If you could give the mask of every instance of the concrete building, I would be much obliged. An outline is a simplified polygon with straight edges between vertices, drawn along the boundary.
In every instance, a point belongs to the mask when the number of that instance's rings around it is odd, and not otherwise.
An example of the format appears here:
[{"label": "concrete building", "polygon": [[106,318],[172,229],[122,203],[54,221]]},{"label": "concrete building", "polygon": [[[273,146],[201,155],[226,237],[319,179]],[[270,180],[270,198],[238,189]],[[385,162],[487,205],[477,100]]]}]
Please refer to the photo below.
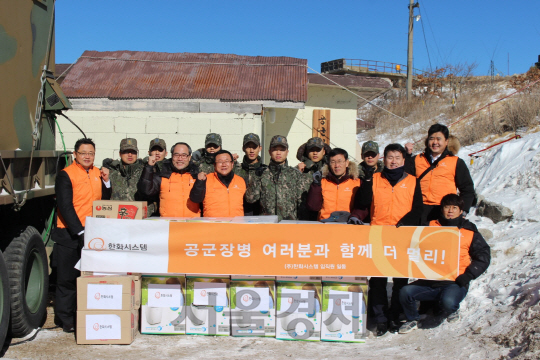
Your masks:
[{"label": "concrete building", "polygon": [[[168,146],[180,141],[189,143],[194,150],[203,147],[205,135],[210,132],[221,133],[223,140],[223,148],[240,155],[244,133],[254,132],[261,136],[265,156],[271,136],[279,134],[287,136],[290,144],[289,162],[292,166],[298,163],[294,156],[300,145],[313,136],[320,136],[333,147],[344,147],[353,157],[356,153],[356,116],[359,98],[336,84],[344,86],[369,101],[391,88],[391,83],[384,79],[345,75],[329,75],[307,74],[307,60],[287,57],[257,57],[222,54],[161,53],[124,51],[106,52],[86,51],[64,75],[62,86],[74,109],[66,114],[96,143],[96,166],[106,157],[118,158],[119,144],[122,138],[133,137],[139,141],[140,156],[145,157],[149,142],[156,137],[165,139]],[[83,135],[65,119],[58,118],[67,149],[71,150],[75,141]],[[57,135],[57,149],[63,149],[61,137]],[[268,163],[268,155],[264,159]]]}]

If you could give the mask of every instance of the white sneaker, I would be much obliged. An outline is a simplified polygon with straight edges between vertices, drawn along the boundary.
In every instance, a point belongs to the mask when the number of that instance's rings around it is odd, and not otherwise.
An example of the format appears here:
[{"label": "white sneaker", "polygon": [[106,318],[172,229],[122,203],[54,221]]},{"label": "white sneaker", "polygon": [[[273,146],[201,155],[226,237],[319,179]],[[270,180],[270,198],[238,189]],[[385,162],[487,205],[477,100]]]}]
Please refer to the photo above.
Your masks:
[{"label": "white sneaker", "polygon": [[399,329],[399,334],[406,334],[411,332],[414,330],[418,329],[418,326],[417,321],[413,320],[414,321],[408,321],[403,324]]}]

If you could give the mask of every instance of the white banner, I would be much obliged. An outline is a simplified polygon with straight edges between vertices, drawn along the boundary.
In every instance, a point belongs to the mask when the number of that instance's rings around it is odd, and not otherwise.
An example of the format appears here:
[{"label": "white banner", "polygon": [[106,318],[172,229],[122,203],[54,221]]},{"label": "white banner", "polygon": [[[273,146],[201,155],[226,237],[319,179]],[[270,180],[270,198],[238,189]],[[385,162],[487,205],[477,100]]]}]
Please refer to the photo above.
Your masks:
[{"label": "white banner", "polygon": [[168,273],[169,229],[169,222],[165,221],[131,220],[105,219],[87,217],[85,229],[85,245],[82,251],[81,262],[81,271],[118,272],[163,273]]}]

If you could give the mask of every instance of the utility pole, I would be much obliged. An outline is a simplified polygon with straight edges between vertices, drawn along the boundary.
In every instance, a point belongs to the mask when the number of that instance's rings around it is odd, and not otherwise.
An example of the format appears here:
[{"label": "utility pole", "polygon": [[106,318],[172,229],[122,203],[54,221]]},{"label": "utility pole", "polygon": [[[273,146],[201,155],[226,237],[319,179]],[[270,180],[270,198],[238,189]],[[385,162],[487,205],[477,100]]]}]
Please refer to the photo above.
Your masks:
[{"label": "utility pole", "polygon": [[413,24],[414,18],[413,16],[415,7],[419,7],[419,3],[414,4],[414,0],[410,0],[409,9],[409,17],[408,40],[408,48],[407,71],[407,87],[406,85],[407,99],[409,100],[411,99],[412,85],[413,71]]}]

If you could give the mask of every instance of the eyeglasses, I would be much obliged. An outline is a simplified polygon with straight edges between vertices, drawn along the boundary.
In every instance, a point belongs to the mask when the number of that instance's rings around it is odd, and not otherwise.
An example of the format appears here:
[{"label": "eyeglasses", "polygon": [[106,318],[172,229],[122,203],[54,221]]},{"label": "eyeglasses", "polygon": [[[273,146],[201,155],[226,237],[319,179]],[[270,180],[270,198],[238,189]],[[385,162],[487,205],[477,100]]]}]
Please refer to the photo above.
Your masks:
[{"label": "eyeglasses", "polygon": [[345,161],[344,160],[340,160],[338,161],[330,161],[330,165],[341,165],[345,163]]},{"label": "eyeglasses", "polygon": [[223,161],[216,161],[217,164],[227,164],[233,162],[229,160],[225,160]]},{"label": "eyeglasses", "polygon": [[188,154],[182,153],[184,154],[174,153],[173,156],[173,158],[187,159],[190,155]]},{"label": "eyeglasses", "polygon": [[78,152],[77,150],[77,154],[78,154],[83,157],[88,157],[86,156],[92,157],[96,156],[94,152]]}]

